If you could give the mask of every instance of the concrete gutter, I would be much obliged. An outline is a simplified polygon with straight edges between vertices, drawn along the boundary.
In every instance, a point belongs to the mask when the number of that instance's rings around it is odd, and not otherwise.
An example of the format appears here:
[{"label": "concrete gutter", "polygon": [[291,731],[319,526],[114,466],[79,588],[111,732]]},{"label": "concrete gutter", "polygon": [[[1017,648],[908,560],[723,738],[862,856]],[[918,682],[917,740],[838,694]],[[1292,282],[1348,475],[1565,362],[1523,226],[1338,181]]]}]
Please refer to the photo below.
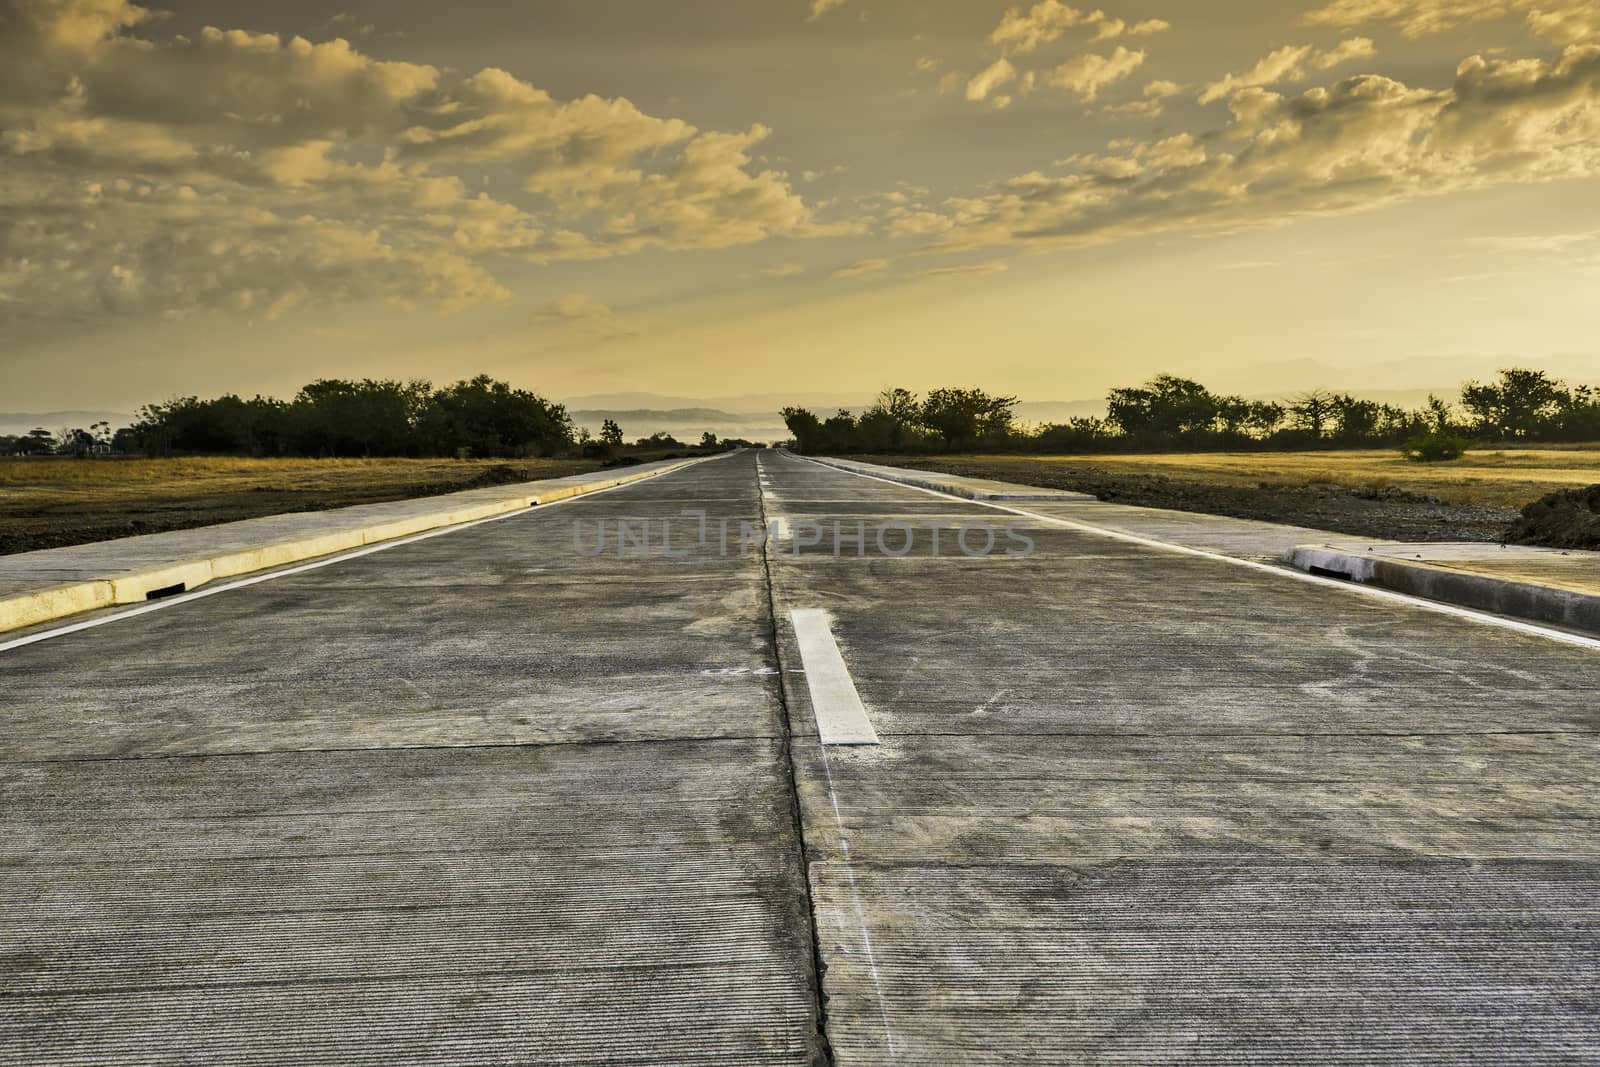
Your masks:
[{"label": "concrete gutter", "polygon": [[310,512],[284,514],[197,528],[0,557],[0,632],[19,629],[99,608],[144,602],[160,595],[189,591],[208,582],[263,570],[450,526],[485,519],[666,474],[714,457],[698,457],[575,476],[458,492],[435,497]]},{"label": "concrete gutter", "polygon": [[[1512,616],[1600,634],[1600,557],[1590,560],[1591,553],[1571,554],[1549,549],[1520,549],[1520,559],[1542,559],[1549,564],[1572,559],[1571,571],[1580,568],[1591,581],[1577,583],[1558,575],[1542,581],[1489,573],[1492,561],[1467,559],[1399,559],[1392,548],[1386,551],[1335,545],[1302,545],[1289,550],[1284,561],[1302,571],[1381,587],[1397,592],[1497,614]],[[1435,546],[1405,545],[1396,547],[1419,554]],[[1495,545],[1478,546],[1485,556],[1493,552]]]},{"label": "concrete gutter", "polygon": [[1022,501],[1051,502],[1089,501],[1097,499],[1093,495],[1043,488],[1037,488],[996,481],[884,466],[836,458],[806,456],[812,461],[852,473],[871,475],[898,483],[979,501],[998,502],[1018,502]]}]

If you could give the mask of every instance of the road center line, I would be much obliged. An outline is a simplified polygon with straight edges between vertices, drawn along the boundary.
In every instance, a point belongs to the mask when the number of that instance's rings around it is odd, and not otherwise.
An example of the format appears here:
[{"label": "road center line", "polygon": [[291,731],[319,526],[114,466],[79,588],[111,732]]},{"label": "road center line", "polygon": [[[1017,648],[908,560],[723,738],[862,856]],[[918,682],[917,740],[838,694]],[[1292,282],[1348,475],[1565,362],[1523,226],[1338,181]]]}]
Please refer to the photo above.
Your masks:
[{"label": "road center line", "polygon": [[858,694],[833,636],[826,613],[816,609],[796,609],[789,613],[801,657],[820,740],[823,745],[878,745],[879,739]]}]

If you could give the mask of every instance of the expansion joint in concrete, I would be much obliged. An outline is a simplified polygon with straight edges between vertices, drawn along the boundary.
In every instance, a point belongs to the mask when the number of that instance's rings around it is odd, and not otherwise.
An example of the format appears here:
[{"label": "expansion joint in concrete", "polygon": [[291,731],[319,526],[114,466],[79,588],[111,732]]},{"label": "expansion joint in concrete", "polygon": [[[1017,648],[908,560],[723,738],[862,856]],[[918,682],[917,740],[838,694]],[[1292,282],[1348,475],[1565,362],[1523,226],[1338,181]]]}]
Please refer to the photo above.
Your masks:
[{"label": "expansion joint in concrete", "polygon": [[[787,796],[794,836],[800,852],[800,890],[804,895],[806,932],[811,947],[810,982],[816,1016],[816,1062],[819,1067],[831,1067],[836,1062],[827,1028],[826,997],[822,985],[825,966],[822,955],[815,901],[811,892],[810,873],[813,856],[806,838],[793,751],[793,735],[790,709],[782,672],[790,669],[785,665],[778,633],[778,612],[772,569],[770,542],[762,551],[762,577],[766,594],[768,640],[773,662],[779,669],[777,692],[780,707],[782,766],[787,778]],[[765,494],[757,494],[757,503],[761,528],[770,529]]]}]

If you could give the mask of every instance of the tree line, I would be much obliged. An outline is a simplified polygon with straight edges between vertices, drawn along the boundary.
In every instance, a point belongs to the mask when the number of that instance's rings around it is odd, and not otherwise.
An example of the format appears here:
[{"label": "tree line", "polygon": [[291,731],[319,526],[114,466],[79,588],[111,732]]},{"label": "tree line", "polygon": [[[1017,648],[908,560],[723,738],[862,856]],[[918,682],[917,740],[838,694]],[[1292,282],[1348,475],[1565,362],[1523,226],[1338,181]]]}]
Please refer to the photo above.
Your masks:
[{"label": "tree line", "polygon": [[[1110,390],[1105,415],[1023,427],[1015,418],[1017,399],[972,388],[938,388],[921,397],[905,388],[884,389],[869,408],[857,413],[842,409],[824,419],[801,407],[786,407],[780,412],[798,449],[806,453],[1075,452],[1401,446],[1426,458],[1448,458],[1474,441],[1600,441],[1600,393],[1588,385],[1570,386],[1540,371],[1512,367],[1488,383],[1467,382],[1453,401],[1431,396],[1423,407],[1409,409],[1317,388],[1276,403],[1214,393],[1199,382],[1163,373],[1142,385]],[[112,432],[110,425],[0,437],[0,455],[132,453],[151,455],[209,454],[259,456],[519,458],[573,454],[605,458],[624,446],[622,427],[607,419],[598,436],[574,426],[564,406],[483,375],[438,389],[426,381],[324,379],[310,383],[288,401],[265,397],[180,398],[142,408],[134,424]],[[639,449],[692,448],[665,434],[637,440]],[[708,431],[698,448],[751,445],[743,440],[720,441]]]},{"label": "tree line", "polygon": [[555,455],[570,448],[575,440],[566,408],[483,375],[438,389],[426,381],[324,379],[309,383],[288,401],[262,396],[246,399],[231,394],[209,400],[187,397],[142,407],[135,424],[117,432],[112,441],[113,450],[151,455],[210,454],[257,456],[395,457],[414,456],[526,457]]},{"label": "tree line", "polygon": [[565,454],[582,447],[565,406],[482,375],[437,389],[427,381],[322,379],[306,385],[289,401],[259,395],[248,399],[232,394],[210,399],[186,396],[140,408],[135,423],[114,432],[105,424],[53,434],[41,428],[17,437],[0,438],[0,454],[61,454],[138,453],[151,456],[186,455],[231,455],[265,457],[443,457],[522,458]]},{"label": "tree line", "polygon": [[785,408],[781,414],[799,451],[816,454],[1015,451],[1044,453],[1180,450],[1266,449],[1270,450],[1398,446],[1423,458],[1449,458],[1475,441],[1600,441],[1600,393],[1588,385],[1571,387],[1541,371],[1512,368],[1487,383],[1467,382],[1454,402],[1431,395],[1425,405],[1411,409],[1317,388],[1277,403],[1214,393],[1199,382],[1164,373],[1139,386],[1110,390],[1104,417],[1081,417],[1039,426],[1019,426],[1014,415],[1017,398],[966,388],[940,388],[922,397],[902,388],[884,389],[872,405],[859,414],[843,409],[824,419],[798,406]]}]

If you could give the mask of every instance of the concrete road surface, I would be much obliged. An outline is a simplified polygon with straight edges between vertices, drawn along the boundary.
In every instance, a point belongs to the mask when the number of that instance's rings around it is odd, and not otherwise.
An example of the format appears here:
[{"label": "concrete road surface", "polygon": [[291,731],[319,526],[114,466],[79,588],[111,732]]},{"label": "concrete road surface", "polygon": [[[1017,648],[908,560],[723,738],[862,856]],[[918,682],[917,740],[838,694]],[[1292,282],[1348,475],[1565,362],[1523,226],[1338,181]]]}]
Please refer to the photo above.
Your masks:
[{"label": "concrete road surface", "polygon": [[[0,651],[0,1064],[1593,1063],[1600,1059],[1599,651],[1326,585],[1066,529],[769,452],[744,452],[624,488],[202,598]],[[849,738],[878,744],[819,744],[818,723]]]}]

